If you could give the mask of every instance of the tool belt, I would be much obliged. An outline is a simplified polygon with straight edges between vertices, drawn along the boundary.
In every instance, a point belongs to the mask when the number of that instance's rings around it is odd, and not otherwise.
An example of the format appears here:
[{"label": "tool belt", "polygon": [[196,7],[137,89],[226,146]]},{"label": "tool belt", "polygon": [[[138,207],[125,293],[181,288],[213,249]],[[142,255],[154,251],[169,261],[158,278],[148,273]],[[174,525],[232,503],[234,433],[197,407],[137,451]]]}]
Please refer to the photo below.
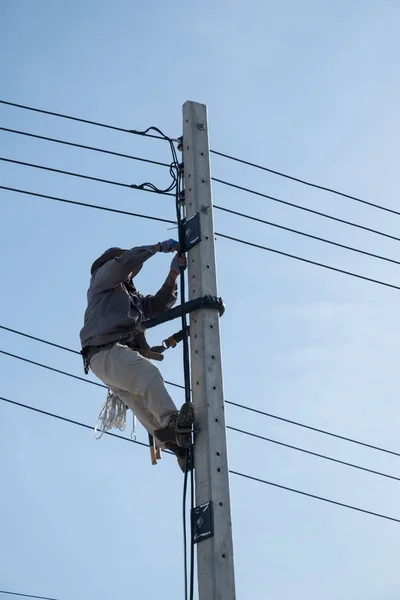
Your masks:
[{"label": "tool belt", "polygon": [[[90,362],[94,355],[103,350],[109,349],[116,344],[124,345],[133,350],[136,351],[144,357],[150,360],[162,361],[164,358],[163,353],[166,349],[173,348],[180,342],[182,341],[184,334],[182,330],[165,339],[160,346],[150,347],[147,343],[144,333],[140,332],[135,336],[133,338],[116,340],[105,344],[94,346],[87,346],[82,349],[81,353],[83,360],[85,374],[89,374]],[[190,330],[188,326],[188,335],[190,334]]]}]

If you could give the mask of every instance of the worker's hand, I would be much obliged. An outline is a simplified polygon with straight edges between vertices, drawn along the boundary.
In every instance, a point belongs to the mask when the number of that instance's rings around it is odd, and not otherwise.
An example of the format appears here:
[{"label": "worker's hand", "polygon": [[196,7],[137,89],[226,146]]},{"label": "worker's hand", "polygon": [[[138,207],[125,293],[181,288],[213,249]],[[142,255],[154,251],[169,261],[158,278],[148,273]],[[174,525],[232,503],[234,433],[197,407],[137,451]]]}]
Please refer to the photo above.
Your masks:
[{"label": "worker's hand", "polygon": [[176,251],[179,249],[179,242],[173,239],[168,239],[168,240],[161,242],[159,242],[159,251],[165,253]]},{"label": "worker's hand", "polygon": [[178,252],[173,259],[171,263],[171,268],[170,266],[171,273],[172,273],[176,276],[178,276],[181,272],[181,270],[185,270],[187,266],[187,259],[185,254],[183,254],[179,255]]}]

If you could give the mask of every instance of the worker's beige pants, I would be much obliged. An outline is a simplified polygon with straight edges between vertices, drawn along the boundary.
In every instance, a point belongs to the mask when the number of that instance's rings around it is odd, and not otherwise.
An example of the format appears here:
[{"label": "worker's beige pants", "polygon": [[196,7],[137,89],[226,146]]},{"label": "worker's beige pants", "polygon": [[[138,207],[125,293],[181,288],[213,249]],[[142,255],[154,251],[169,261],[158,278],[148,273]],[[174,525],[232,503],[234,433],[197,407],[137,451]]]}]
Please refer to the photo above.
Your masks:
[{"label": "worker's beige pants", "polygon": [[115,344],[111,348],[100,351],[93,356],[90,361],[90,368],[97,377],[130,408],[137,418],[149,433],[153,434],[154,430],[167,426],[170,416],[177,410],[165,387],[165,385],[159,370],[152,362],[135,351],[120,344]]}]

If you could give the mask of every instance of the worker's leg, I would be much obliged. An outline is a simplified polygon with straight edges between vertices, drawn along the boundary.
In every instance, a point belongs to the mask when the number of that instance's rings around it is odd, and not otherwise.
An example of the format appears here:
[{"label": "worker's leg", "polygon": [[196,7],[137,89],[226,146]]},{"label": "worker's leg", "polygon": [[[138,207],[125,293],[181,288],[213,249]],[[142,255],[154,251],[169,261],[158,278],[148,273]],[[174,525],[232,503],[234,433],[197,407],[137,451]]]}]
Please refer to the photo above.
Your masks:
[{"label": "worker's leg", "polygon": [[91,369],[108,387],[113,389],[129,407],[148,431],[152,433],[156,430],[167,426],[172,415],[177,413],[177,409],[167,391],[159,370],[156,366],[137,352],[119,344],[115,344],[112,348],[101,351],[93,356],[90,362]]}]

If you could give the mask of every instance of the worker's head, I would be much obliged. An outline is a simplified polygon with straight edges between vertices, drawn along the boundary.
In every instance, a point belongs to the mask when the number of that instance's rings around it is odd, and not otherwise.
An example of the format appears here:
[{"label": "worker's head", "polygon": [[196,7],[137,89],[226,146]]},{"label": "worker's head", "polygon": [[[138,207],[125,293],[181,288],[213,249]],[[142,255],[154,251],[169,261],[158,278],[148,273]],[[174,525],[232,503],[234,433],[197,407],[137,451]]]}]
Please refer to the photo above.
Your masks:
[{"label": "worker's head", "polygon": [[122,255],[126,250],[117,247],[113,247],[106,250],[100,257],[96,259],[92,265],[91,270],[91,275],[107,262],[112,259],[116,258]]}]

